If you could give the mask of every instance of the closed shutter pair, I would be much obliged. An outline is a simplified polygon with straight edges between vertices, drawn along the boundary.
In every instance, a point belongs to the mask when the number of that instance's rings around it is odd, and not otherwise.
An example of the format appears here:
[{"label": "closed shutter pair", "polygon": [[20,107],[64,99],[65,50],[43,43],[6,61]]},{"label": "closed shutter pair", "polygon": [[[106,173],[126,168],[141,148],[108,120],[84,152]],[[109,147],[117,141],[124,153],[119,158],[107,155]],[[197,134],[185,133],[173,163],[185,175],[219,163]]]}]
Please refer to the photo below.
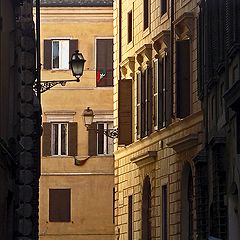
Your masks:
[{"label": "closed shutter pair", "polygon": [[[43,127],[42,146],[42,155],[45,156],[51,156],[52,154],[51,149],[52,149],[51,145],[52,137],[51,138],[52,130],[52,123],[46,122],[44,124],[43,122]],[[69,122],[68,125],[68,155],[71,156],[76,156],[77,154],[77,122]]]},{"label": "closed shutter pair", "polygon": [[[52,41],[54,40],[44,40],[44,61],[43,68],[48,70],[51,69],[52,69]],[[74,50],[78,50],[78,40],[76,39],[72,39],[74,40],[69,40],[69,61],[70,61],[72,54],[76,51]]]}]

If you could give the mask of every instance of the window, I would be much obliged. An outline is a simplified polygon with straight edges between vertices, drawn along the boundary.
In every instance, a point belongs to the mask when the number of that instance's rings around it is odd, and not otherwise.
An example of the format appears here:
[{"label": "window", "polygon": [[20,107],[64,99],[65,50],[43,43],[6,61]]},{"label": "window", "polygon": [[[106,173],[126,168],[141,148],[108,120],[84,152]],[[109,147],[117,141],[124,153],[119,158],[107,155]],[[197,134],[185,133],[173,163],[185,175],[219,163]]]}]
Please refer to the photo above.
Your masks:
[{"label": "window", "polygon": [[155,60],[153,66],[154,73],[153,74],[153,114],[154,120],[153,118],[154,124],[154,129],[158,130],[158,124],[159,118],[161,114],[161,111],[158,111],[161,109],[157,109],[160,107],[158,103],[160,97],[159,94],[159,88],[160,88],[158,80],[159,76],[159,70],[158,65],[159,61],[157,60]]},{"label": "window", "polygon": [[92,123],[88,130],[88,148],[89,156],[104,155],[109,155],[113,154],[113,139],[104,134],[105,131],[108,131],[108,129],[112,129],[113,124],[110,122],[96,122]]},{"label": "window", "polygon": [[144,137],[150,134],[152,130],[152,85],[151,70],[148,66],[144,71],[137,73],[137,90],[136,88],[137,94],[137,101],[136,105],[137,117],[137,138],[142,137]]},{"label": "window", "polygon": [[161,16],[163,16],[166,12],[167,14],[167,0],[161,0]]},{"label": "window", "polygon": [[99,87],[106,87],[113,86],[113,39],[96,39],[96,86]]},{"label": "window", "polygon": [[170,122],[171,116],[171,90],[170,77],[169,66],[170,68],[168,57],[166,53],[165,55],[160,58],[162,59],[158,59],[154,60],[153,65],[153,113],[154,129],[157,130],[167,126]]},{"label": "window", "polygon": [[71,189],[49,189],[49,221],[52,222],[70,222],[71,220]]},{"label": "window", "polygon": [[109,137],[104,134],[104,130],[108,130],[112,124],[106,123],[97,123],[97,151],[98,155],[102,155],[103,154],[107,155],[108,154],[112,154],[113,152],[113,139]]},{"label": "window", "polygon": [[144,22],[143,20],[144,24],[144,30],[146,30],[149,26],[149,0],[144,0],[144,4],[143,8],[144,7],[143,11],[144,17],[143,15],[144,20],[143,18]]},{"label": "window", "polygon": [[132,240],[133,238],[133,199],[131,194],[129,197],[128,195],[128,240]]},{"label": "window", "polygon": [[146,176],[143,183],[143,187],[142,204],[142,240],[150,240],[151,238],[151,220],[150,222],[151,216],[151,187],[150,180],[149,176]]},{"label": "window", "polygon": [[132,26],[133,22],[131,21],[133,21],[132,16],[132,12],[131,10],[128,14],[128,42],[129,44],[132,40],[132,39],[133,31],[132,33],[133,27]]},{"label": "window", "polygon": [[137,97],[136,109],[137,117],[137,138],[138,140],[141,136],[141,72],[138,72],[137,75],[137,81],[136,79],[137,87],[137,95],[136,93]]},{"label": "window", "polygon": [[52,146],[52,155],[67,155],[67,147],[68,143],[67,138],[67,131],[68,133],[67,127],[68,127],[67,123],[53,123],[52,126],[52,142],[51,140]]},{"label": "window", "polygon": [[78,48],[78,40],[69,40],[65,39],[63,40],[59,39],[56,39],[52,40],[44,40],[44,69],[63,70],[68,70],[69,68],[69,61],[72,55]]},{"label": "window", "polygon": [[52,42],[52,69],[69,69],[69,40],[55,40],[53,41]]},{"label": "window", "polygon": [[45,156],[63,156],[67,155],[72,156],[76,156],[77,154],[77,123],[75,122],[61,123],[63,122],[46,122],[44,123],[43,124],[43,130],[42,151],[42,155]]},{"label": "window", "polygon": [[167,185],[163,185],[162,188],[162,217],[161,215],[162,219],[162,238],[163,240],[167,240],[168,238],[168,200],[167,196],[168,192],[167,189]]},{"label": "window", "polygon": [[190,115],[190,106],[191,98],[190,91],[191,93],[190,85],[191,87],[190,76],[190,40],[182,40],[176,42],[176,85],[177,117],[180,118],[184,118]]}]

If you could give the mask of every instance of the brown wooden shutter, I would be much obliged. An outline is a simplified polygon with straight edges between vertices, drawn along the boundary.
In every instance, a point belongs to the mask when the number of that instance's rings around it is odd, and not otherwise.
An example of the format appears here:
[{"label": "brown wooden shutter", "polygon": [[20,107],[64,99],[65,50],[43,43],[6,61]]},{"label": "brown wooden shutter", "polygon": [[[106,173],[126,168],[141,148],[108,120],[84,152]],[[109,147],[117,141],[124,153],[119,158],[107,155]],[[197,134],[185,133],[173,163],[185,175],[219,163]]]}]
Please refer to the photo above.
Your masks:
[{"label": "brown wooden shutter", "polygon": [[45,156],[50,156],[51,154],[51,123],[49,123],[45,122],[44,124],[43,122],[43,127],[42,144],[42,155]]},{"label": "brown wooden shutter", "polygon": [[52,222],[70,222],[71,218],[71,189],[49,189],[49,221]]},{"label": "brown wooden shutter", "polygon": [[165,85],[163,79],[164,81],[163,74],[163,63],[162,65],[163,58],[161,62],[161,60],[158,61],[158,129],[161,129],[163,126],[163,122],[165,122],[165,89]]},{"label": "brown wooden shutter", "polygon": [[118,124],[119,128],[118,143],[121,144],[128,145],[133,142],[132,141],[132,79],[125,79],[119,81],[119,90],[118,94],[119,94],[118,100],[119,98],[118,115]]},{"label": "brown wooden shutter", "polygon": [[89,126],[88,131],[88,155],[91,156],[96,156],[97,154],[97,124],[95,123],[93,123]]},{"label": "brown wooden shutter", "polygon": [[52,67],[52,40],[44,40],[44,69],[51,69]]},{"label": "brown wooden shutter", "polygon": [[69,40],[69,60],[70,62],[73,53],[77,50],[79,50],[78,45],[78,39],[71,39],[73,40]]},{"label": "brown wooden shutter", "polygon": [[170,59],[168,55],[165,55],[164,60],[164,71],[165,73],[163,77],[165,79],[163,79],[165,86],[164,85],[165,89],[164,103],[165,107],[165,126],[169,126],[172,120],[172,85],[170,73]]},{"label": "brown wooden shutter", "polygon": [[78,135],[77,128],[77,122],[69,122],[68,127],[69,128],[68,135],[68,155],[71,156],[76,156],[77,154],[77,139]]},{"label": "brown wooden shutter", "polygon": [[179,118],[183,118],[189,115],[190,113],[190,41],[188,40],[185,40],[181,41],[177,41],[176,44],[176,87],[177,109],[177,117]]},{"label": "brown wooden shutter", "polygon": [[147,120],[147,133],[148,135],[152,133],[152,126],[153,122],[152,113],[152,97],[153,93],[152,82],[152,68],[148,68],[147,71],[147,80],[146,78],[147,84],[147,110],[146,114],[147,114],[146,118]]},{"label": "brown wooden shutter", "polygon": [[97,61],[96,62],[96,73],[98,77],[98,72],[100,73],[106,71],[106,76],[105,76],[100,80],[96,82],[97,87],[102,87],[113,86],[113,39],[97,39],[96,42],[96,52],[97,56],[96,57]]},{"label": "brown wooden shutter", "polygon": [[142,119],[141,124],[141,137],[142,139],[145,135],[146,137],[146,71],[143,71],[141,75],[141,121]]}]

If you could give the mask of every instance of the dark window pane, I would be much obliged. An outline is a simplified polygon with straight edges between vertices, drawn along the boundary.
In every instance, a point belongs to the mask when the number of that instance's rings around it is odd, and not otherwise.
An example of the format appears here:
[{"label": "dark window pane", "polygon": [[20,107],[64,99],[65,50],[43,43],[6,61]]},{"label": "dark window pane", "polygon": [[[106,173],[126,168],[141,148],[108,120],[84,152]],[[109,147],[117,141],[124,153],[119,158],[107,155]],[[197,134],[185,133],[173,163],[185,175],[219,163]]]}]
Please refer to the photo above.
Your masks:
[{"label": "dark window pane", "polygon": [[61,155],[65,155],[67,154],[66,151],[66,147],[67,131],[67,124],[61,124]]},{"label": "dark window pane", "polygon": [[53,124],[53,155],[58,155],[58,124]]},{"label": "dark window pane", "polygon": [[162,238],[163,240],[167,240],[168,238],[168,219],[167,215],[168,213],[167,196],[167,185],[163,185],[162,188]]},{"label": "dark window pane", "polygon": [[161,16],[165,14],[167,11],[167,0],[161,0]]},{"label": "dark window pane", "polygon": [[128,42],[129,44],[132,40],[132,33],[133,35],[132,30],[132,12],[131,10],[128,14]]},{"label": "dark window pane", "polygon": [[144,30],[148,28],[149,24],[149,1],[148,0],[144,0],[144,10],[143,8],[144,16]]},{"label": "dark window pane", "polygon": [[131,194],[128,198],[128,240],[132,240],[133,238],[133,201],[132,196]]},{"label": "dark window pane", "polygon": [[113,39],[97,39],[96,42],[96,50],[97,54],[96,59],[97,59],[96,64],[96,86],[98,87],[102,87],[113,86]]},{"label": "dark window pane", "polygon": [[52,44],[53,60],[53,68],[59,68],[59,41],[53,41]]},{"label": "dark window pane", "polygon": [[98,124],[98,154],[104,154],[104,124]]}]

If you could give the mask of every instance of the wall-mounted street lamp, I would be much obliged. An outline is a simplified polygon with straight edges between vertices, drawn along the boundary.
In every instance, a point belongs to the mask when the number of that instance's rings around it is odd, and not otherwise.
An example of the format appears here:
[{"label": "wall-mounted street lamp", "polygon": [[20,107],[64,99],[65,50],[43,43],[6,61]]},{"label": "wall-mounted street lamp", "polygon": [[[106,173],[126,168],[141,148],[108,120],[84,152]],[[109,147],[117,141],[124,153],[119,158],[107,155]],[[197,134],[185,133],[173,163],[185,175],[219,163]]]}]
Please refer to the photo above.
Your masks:
[{"label": "wall-mounted street lamp", "polygon": [[[68,80],[58,80],[44,81],[40,81],[40,93],[42,93],[50,89],[56,85],[61,84],[59,85],[65,86],[67,82],[80,82],[80,77],[83,75],[84,65],[86,61],[81,52],[80,54],[78,50],[76,50],[72,55],[70,62],[69,62],[71,70],[73,75],[76,79]],[[35,85],[35,89],[37,90],[37,85]]]},{"label": "wall-mounted street lamp", "polygon": [[[87,107],[83,112],[83,116],[85,125],[88,131],[90,130],[89,126],[93,123],[94,115],[95,117],[93,110],[89,107]],[[99,129],[95,129],[93,130],[97,132],[97,133],[101,131],[102,132],[103,130],[103,132],[106,136],[115,139],[113,138],[118,138],[118,129],[116,128],[110,129],[112,128],[107,128],[109,129],[97,130]]]}]

